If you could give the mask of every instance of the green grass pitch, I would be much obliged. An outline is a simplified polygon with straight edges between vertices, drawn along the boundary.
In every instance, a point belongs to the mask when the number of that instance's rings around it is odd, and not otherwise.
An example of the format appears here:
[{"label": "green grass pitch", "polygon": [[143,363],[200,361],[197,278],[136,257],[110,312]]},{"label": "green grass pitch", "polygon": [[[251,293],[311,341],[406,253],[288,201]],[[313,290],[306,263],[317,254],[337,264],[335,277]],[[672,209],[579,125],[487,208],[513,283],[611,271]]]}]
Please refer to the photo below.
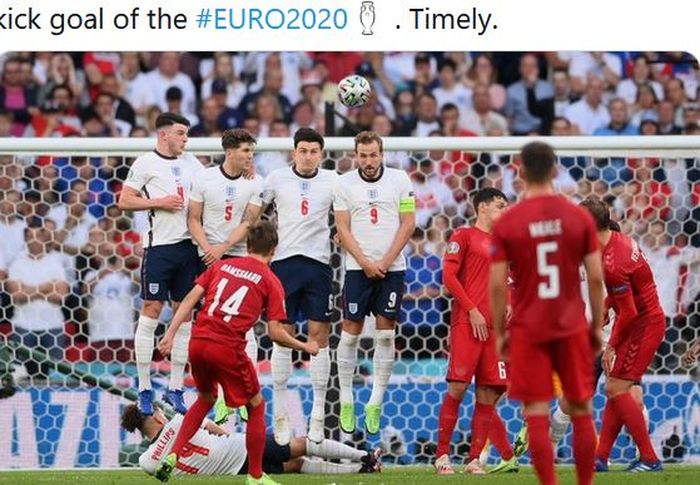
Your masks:
[{"label": "green grass pitch", "polygon": [[[430,467],[402,467],[386,467],[381,474],[368,475],[278,475],[273,477],[284,485],[302,485],[386,484],[406,485],[417,484],[422,485],[460,483],[506,484],[510,485],[538,483],[531,467],[521,467],[520,473],[516,474],[477,476],[466,476],[460,473],[450,477],[437,477]],[[46,471],[0,472],[0,485],[40,485],[44,484],[69,485],[155,485],[161,482],[137,470],[91,471]],[[620,484],[649,485],[662,483],[672,485],[700,485],[700,466],[668,465],[663,472],[642,474],[628,474],[617,468],[610,472],[596,475],[595,484]],[[244,476],[228,477],[177,477],[168,482],[174,485],[185,484],[244,484]],[[558,476],[561,484],[575,484],[575,473],[571,466],[558,467]]]}]

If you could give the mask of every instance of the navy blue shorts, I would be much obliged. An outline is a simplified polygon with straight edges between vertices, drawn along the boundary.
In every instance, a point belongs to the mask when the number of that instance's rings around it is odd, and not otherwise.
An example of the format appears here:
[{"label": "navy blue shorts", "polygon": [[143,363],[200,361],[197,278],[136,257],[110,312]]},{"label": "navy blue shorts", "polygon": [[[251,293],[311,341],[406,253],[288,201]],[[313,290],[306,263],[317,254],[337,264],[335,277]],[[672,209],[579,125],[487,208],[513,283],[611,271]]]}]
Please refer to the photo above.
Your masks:
[{"label": "navy blue shorts", "polygon": [[[283,464],[291,459],[291,450],[289,445],[285,445],[283,446],[276,443],[273,433],[266,436],[265,446],[263,456],[263,472],[267,474],[281,474],[284,470]],[[238,472],[239,475],[246,474],[248,473],[248,460],[247,457],[242,467]]]},{"label": "navy blue shorts", "polygon": [[362,270],[346,270],[343,292],[343,302],[344,318],[353,321],[364,321],[364,317],[371,314],[383,316],[394,321],[398,320],[399,310],[404,292],[405,284],[405,271],[389,271],[383,279],[368,279]]},{"label": "navy blue shorts", "polygon": [[169,301],[181,302],[193,286],[199,270],[199,259],[196,248],[190,241],[186,240],[175,244],[157,246],[145,248],[141,268],[141,297],[145,300]]},{"label": "navy blue shorts", "polygon": [[333,290],[332,271],[329,265],[304,256],[298,255],[271,263],[271,269],[280,280],[285,290],[285,304],[289,322],[294,323],[308,319],[320,322],[330,322],[333,311]]}]

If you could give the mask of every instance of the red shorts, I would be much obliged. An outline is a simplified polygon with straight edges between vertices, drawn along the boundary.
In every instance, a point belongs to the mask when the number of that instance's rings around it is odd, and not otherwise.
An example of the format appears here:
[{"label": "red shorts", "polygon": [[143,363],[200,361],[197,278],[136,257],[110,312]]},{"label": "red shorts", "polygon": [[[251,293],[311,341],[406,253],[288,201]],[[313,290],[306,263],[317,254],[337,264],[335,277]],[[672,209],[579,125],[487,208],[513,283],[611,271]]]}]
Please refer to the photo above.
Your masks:
[{"label": "red shorts", "polygon": [[201,393],[217,394],[217,385],[221,384],[227,406],[232,407],[238,407],[246,404],[261,391],[256,371],[244,348],[237,350],[227,345],[223,345],[208,339],[191,338],[189,345],[189,360],[192,374],[197,390]]},{"label": "red shorts", "polygon": [[631,381],[639,381],[645,373],[665,335],[665,317],[661,316],[656,319],[637,324],[631,329],[628,336],[617,346],[613,367],[609,376]]},{"label": "red shorts", "polygon": [[489,330],[489,335],[487,341],[480,341],[473,336],[472,325],[460,323],[451,326],[450,335],[450,352],[449,365],[446,380],[450,381],[470,383],[474,376],[476,385],[480,385],[496,387],[507,387],[507,376],[505,362],[498,360],[496,352],[493,330]]},{"label": "red shorts", "polygon": [[553,372],[557,373],[560,379],[564,396],[571,401],[580,402],[591,398],[593,394],[593,350],[590,344],[589,333],[587,329],[564,338],[541,342],[534,342],[522,337],[522,333],[512,332],[510,343],[510,380],[509,397],[525,402],[549,401],[554,398]]}]

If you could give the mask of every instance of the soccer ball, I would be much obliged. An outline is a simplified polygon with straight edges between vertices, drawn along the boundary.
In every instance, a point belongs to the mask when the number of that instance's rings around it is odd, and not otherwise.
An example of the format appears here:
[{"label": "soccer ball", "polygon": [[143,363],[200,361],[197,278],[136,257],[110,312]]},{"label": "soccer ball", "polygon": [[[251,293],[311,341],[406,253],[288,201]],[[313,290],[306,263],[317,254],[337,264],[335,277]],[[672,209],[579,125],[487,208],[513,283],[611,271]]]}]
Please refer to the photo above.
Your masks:
[{"label": "soccer ball", "polygon": [[362,106],[368,101],[371,93],[371,87],[369,82],[364,77],[352,74],[346,77],[339,82],[338,87],[338,97],[342,104],[351,108]]}]

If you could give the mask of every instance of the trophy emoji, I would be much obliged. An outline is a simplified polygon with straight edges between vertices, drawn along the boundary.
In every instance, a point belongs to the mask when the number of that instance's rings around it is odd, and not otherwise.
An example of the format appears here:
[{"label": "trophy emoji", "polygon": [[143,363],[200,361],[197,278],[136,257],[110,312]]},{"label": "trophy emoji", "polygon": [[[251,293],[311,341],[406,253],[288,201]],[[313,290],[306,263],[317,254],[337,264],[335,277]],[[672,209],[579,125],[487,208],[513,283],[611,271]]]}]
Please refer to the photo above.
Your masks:
[{"label": "trophy emoji", "polygon": [[375,11],[373,1],[363,1],[361,6],[360,17],[360,21],[363,28],[362,35],[373,35],[372,27],[375,21]]}]

